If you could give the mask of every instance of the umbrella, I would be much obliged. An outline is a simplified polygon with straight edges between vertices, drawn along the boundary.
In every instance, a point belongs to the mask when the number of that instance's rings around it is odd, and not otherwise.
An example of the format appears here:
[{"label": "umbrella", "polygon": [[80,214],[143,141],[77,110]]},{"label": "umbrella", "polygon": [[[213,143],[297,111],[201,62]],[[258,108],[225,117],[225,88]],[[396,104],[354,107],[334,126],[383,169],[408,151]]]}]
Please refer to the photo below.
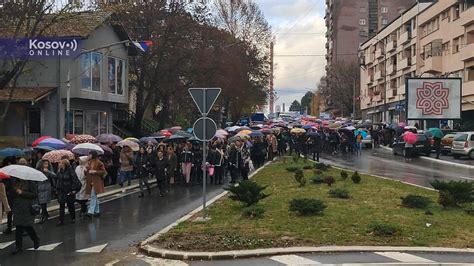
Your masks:
[{"label": "umbrella", "polygon": [[302,128],[294,128],[289,132],[292,133],[306,133],[306,130]]},{"label": "umbrella", "polygon": [[353,126],[348,126],[343,129],[346,129],[351,131],[357,129]]},{"label": "umbrella", "polygon": [[220,129],[216,131],[216,135],[220,135],[227,136],[229,133],[226,131],[222,129]]},{"label": "umbrella", "polygon": [[12,156],[15,157],[19,157],[23,155],[24,155],[24,153],[21,149],[13,148],[3,148],[5,149],[0,149],[0,157],[8,157]]},{"label": "umbrella", "polygon": [[71,151],[63,150],[53,150],[55,151],[51,151],[44,154],[42,158],[44,160],[46,160],[52,163],[59,163],[62,159],[63,157],[67,157],[68,160],[72,160],[74,159],[74,155]]},{"label": "umbrella", "polygon": [[226,131],[230,132],[234,132],[239,129],[241,128],[238,126],[231,126],[233,127],[229,127],[225,129]]},{"label": "umbrella", "polygon": [[305,134],[308,136],[311,137],[320,137],[321,135],[317,132],[309,132]]},{"label": "umbrella", "polygon": [[235,136],[234,136],[228,139],[228,140],[231,144],[231,142],[239,141],[243,139],[241,135],[237,135]]},{"label": "umbrella", "polygon": [[158,144],[158,142],[155,138],[151,137],[143,137],[138,140],[142,143],[146,143],[150,142],[154,144]]},{"label": "umbrella", "polygon": [[123,140],[117,143],[118,146],[122,147],[122,148],[126,146],[131,148],[133,152],[134,151],[139,151],[139,144],[136,142],[126,139]]},{"label": "umbrella", "polygon": [[308,125],[310,124],[302,126],[303,129],[311,129],[312,127],[312,125]]},{"label": "umbrella", "polygon": [[253,137],[262,137],[265,135],[260,131],[254,131],[249,134],[248,135],[248,136]]},{"label": "umbrella", "polygon": [[182,127],[180,126],[174,126],[170,128],[170,130],[175,131],[182,130]]},{"label": "umbrella", "polygon": [[187,132],[180,130],[179,130],[175,132],[175,135],[178,135],[186,138],[190,138],[194,135]]},{"label": "umbrella", "polygon": [[66,144],[62,141],[58,139],[52,138],[45,138],[47,139],[43,139],[35,148],[39,149],[52,150],[60,150],[65,148],[66,146]]},{"label": "umbrella", "polygon": [[46,176],[41,172],[31,167],[23,165],[8,165],[8,166],[1,168],[0,167],[0,171],[10,176],[18,178],[24,180],[37,181],[41,182],[42,181],[48,180]]},{"label": "umbrella", "polygon": [[412,129],[417,130],[417,128],[413,126],[405,126],[404,129],[407,130],[414,130]]},{"label": "umbrella", "polygon": [[432,136],[440,139],[443,138],[444,135],[442,131],[440,130],[442,129],[436,128],[429,128],[429,132],[433,135]]},{"label": "umbrella", "polygon": [[245,129],[241,131],[237,134],[243,134],[248,135],[252,133],[252,130]]},{"label": "umbrella", "polygon": [[123,140],[126,140],[131,141],[137,143],[141,142],[139,141],[140,140],[134,137],[128,137]]},{"label": "umbrella", "polygon": [[33,148],[37,146],[38,146],[38,145],[41,141],[45,139],[52,138],[52,136],[43,136],[39,138],[34,141],[31,145]]},{"label": "umbrella", "polygon": [[173,134],[169,131],[165,130],[161,130],[160,133],[162,136],[167,137],[171,137],[172,135]]},{"label": "umbrella", "polygon": [[109,146],[100,144],[97,146],[100,146],[104,152],[104,154],[113,154],[113,151]]},{"label": "umbrella", "polygon": [[187,140],[190,142],[194,142],[194,143],[198,142],[202,142],[200,140],[193,136],[194,137],[192,137],[189,139]]},{"label": "umbrella", "polygon": [[178,142],[182,141],[180,142],[186,141],[187,138],[176,134],[171,136],[165,141],[170,142]]},{"label": "umbrella", "polygon": [[11,177],[9,175],[0,171],[0,180],[3,179],[8,179]]},{"label": "umbrella", "polygon": [[253,130],[258,130],[262,128],[264,126],[260,125],[254,125],[249,127]]},{"label": "umbrella", "polygon": [[329,125],[329,128],[332,129],[338,129],[342,127],[343,126],[339,123],[333,123]]},{"label": "umbrella", "polygon": [[417,141],[417,135],[410,131],[409,131],[407,132],[403,135],[403,137],[404,141],[409,144],[415,144]]},{"label": "umbrella", "polygon": [[368,135],[368,133],[364,130],[356,130],[354,133],[355,137],[356,136],[359,134],[361,134],[363,139],[365,139]]},{"label": "umbrella", "polygon": [[109,142],[115,143],[120,141],[123,140],[122,138],[116,135],[112,134],[99,134],[101,135],[97,136],[97,141],[101,143],[111,143]]},{"label": "umbrella", "polygon": [[88,143],[97,143],[97,139],[94,137],[90,135],[75,135],[71,140],[70,142],[73,144]]},{"label": "umbrella", "polygon": [[95,144],[89,143],[83,143],[75,146],[72,150],[72,152],[73,152],[80,155],[88,155],[91,151],[95,151],[96,152],[100,155],[104,154],[104,150],[99,146]]}]

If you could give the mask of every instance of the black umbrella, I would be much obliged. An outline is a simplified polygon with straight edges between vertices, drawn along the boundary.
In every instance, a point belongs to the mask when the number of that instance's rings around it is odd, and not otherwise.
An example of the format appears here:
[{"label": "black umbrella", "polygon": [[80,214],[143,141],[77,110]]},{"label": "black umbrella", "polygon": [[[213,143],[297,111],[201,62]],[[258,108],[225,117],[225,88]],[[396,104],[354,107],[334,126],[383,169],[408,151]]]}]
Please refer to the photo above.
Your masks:
[{"label": "black umbrella", "polygon": [[320,137],[321,135],[317,132],[309,132],[305,134],[308,136],[311,137]]},{"label": "black umbrella", "polygon": [[169,142],[184,142],[188,139],[187,138],[179,135],[174,135],[170,136],[166,141]]}]

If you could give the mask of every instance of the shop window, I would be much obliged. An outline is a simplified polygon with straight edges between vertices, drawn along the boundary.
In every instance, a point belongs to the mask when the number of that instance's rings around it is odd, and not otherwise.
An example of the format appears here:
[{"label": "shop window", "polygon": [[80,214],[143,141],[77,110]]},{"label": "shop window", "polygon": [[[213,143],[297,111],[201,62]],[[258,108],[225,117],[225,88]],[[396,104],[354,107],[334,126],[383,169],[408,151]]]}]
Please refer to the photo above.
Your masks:
[{"label": "shop window", "polygon": [[85,90],[88,90],[97,92],[101,92],[101,87],[102,67],[101,69],[102,56],[100,53],[93,52],[89,53],[86,53],[80,56],[80,64],[81,88]]},{"label": "shop window", "polygon": [[86,121],[87,133],[93,136],[100,135],[98,134],[108,133],[108,114],[105,112],[95,111],[93,111],[88,113]]}]

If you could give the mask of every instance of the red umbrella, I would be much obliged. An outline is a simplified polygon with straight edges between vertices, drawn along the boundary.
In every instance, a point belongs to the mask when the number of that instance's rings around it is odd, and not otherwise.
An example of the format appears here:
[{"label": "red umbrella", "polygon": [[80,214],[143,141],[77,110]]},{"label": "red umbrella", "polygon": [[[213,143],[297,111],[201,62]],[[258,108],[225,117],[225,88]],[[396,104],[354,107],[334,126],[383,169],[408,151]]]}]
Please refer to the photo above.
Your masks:
[{"label": "red umbrella", "polygon": [[404,134],[403,138],[406,143],[411,144],[415,144],[417,141],[417,135],[410,131],[408,131]]},{"label": "red umbrella", "polygon": [[51,138],[53,137],[50,136],[43,136],[39,138],[34,141],[31,146],[34,148],[34,147],[38,146],[40,142],[46,139]]},{"label": "red umbrella", "polygon": [[167,137],[169,137],[173,134],[171,132],[166,130],[164,130],[160,131],[160,133],[161,135]]},{"label": "red umbrella", "polygon": [[5,173],[4,173],[0,171],[0,179],[8,179],[11,177]]}]

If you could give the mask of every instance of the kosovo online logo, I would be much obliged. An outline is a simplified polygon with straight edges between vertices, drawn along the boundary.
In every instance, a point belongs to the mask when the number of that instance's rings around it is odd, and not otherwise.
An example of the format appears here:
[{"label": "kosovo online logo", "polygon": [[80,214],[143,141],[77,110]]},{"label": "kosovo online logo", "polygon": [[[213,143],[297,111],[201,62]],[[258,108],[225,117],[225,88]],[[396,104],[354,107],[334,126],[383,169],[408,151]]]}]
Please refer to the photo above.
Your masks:
[{"label": "kosovo online logo", "polygon": [[81,39],[75,38],[47,38],[39,37],[37,38],[26,38],[14,39],[0,38],[0,57],[10,59],[56,59],[59,57],[64,58],[73,58],[80,54],[80,43]]}]

